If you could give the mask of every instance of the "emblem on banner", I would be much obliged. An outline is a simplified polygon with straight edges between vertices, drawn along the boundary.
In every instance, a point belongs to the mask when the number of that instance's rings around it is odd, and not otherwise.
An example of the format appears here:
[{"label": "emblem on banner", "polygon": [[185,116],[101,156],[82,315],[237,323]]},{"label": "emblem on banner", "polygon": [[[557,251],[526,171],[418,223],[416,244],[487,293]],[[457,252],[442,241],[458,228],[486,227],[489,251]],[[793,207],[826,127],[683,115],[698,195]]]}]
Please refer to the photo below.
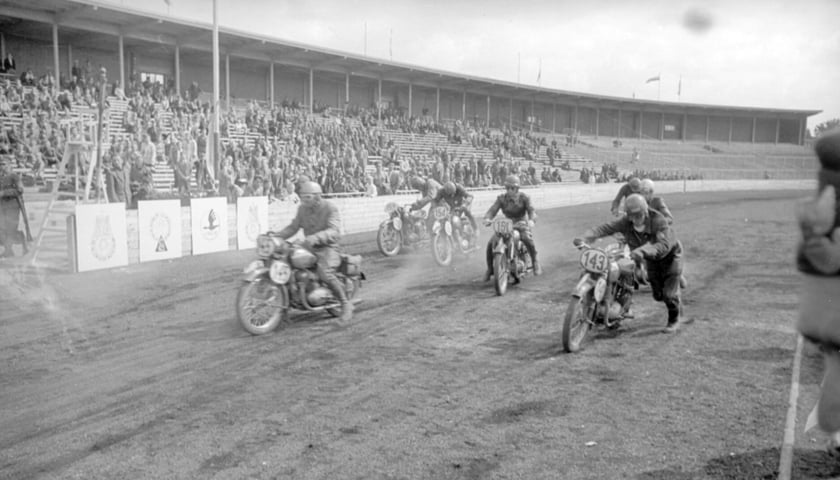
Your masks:
[{"label": "emblem on banner", "polygon": [[210,240],[214,240],[218,235],[220,230],[220,225],[214,209],[211,209],[207,215],[206,224],[202,226],[204,237]]},{"label": "emblem on banner", "polygon": [[96,216],[94,231],[91,241],[91,252],[95,258],[101,261],[106,261],[113,257],[116,249],[116,240],[114,236],[110,221],[110,216],[106,214],[101,214]]},{"label": "emblem on banner", "polygon": [[256,204],[250,204],[248,207],[248,218],[245,229],[246,233],[248,239],[255,242],[257,238],[261,232],[261,228],[259,216],[258,205]]},{"label": "emblem on banner", "polygon": [[157,212],[150,221],[150,231],[151,235],[156,242],[155,252],[167,252],[168,250],[167,242],[171,232],[171,223],[170,217],[161,212]]}]

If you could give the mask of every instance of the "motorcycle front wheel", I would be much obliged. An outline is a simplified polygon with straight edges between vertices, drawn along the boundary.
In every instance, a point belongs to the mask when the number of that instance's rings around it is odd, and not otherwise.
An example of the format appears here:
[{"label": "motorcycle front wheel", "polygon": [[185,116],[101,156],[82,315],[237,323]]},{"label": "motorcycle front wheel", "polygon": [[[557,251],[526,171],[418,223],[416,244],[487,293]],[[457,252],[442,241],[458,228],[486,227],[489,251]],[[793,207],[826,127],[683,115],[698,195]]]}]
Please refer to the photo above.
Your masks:
[{"label": "motorcycle front wheel", "polygon": [[245,330],[254,335],[260,335],[268,333],[276,329],[281,322],[285,322],[288,317],[288,294],[285,288],[275,284],[266,276],[253,281],[243,282],[238,292],[236,300],[236,313],[239,321]]},{"label": "motorcycle front wheel", "polygon": [[397,255],[401,249],[402,239],[401,232],[395,229],[392,223],[388,222],[388,223],[381,225],[377,234],[377,245],[381,253],[387,257],[391,257]]},{"label": "motorcycle front wheel", "polygon": [[571,353],[579,351],[581,346],[592,326],[590,320],[595,307],[594,300],[591,295],[587,294],[582,298],[572,297],[565,313],[562,332],[562,343],[565,351]]},{"label": "motorcycle front wheel", "polygon": [[452,263],[453,251],[452,243],[449,237],[444,233],[438,233],[433,236],[431,247],[434,259],[438,265],[446,267]]},{"label": "motorcycle front wheel", "polygon": [[508,273],[508,262],[506,257],[500,253],[496,253],[494,256],[493,265],[494,281],[494,285],[497,296],[503,296],[507,290],[509,278]]}]

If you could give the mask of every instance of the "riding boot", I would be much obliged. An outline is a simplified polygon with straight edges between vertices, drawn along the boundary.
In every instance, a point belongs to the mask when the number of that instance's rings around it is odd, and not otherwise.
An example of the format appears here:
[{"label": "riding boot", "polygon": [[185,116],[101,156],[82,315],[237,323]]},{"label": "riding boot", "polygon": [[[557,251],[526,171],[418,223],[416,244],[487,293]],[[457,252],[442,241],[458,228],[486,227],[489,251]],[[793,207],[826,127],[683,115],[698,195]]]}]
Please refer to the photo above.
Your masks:
[{"label": "riding boot", "polygon": [[328,286],[339,300],[342,308],[341,315],[338,320],[340,324],[344,324],[348,322],[352,319],[353,309],[353,304],[348,299],[343,287],[337,278],[336,279],[328,283]]}]

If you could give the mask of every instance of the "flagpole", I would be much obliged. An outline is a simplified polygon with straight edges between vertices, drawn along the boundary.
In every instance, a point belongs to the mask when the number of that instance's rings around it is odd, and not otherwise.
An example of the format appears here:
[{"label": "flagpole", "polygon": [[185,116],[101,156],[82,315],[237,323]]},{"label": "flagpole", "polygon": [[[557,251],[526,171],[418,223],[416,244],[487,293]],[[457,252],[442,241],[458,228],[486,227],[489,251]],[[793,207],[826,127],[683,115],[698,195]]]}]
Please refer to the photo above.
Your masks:
[{"label": "flagpole", "polygon": [[[212,36],[213,60],[213,131],[214,158],[212,160],[214,168],[214,172],[219,172],[219,167],[218,162],[219,156],[216,148],[220,139],[220,133],[219,129],[220,121],[219,106],[220,90],[219,67],[220,69],[219,50],[218,10],[218,0],[213,0],[213,32]],[[230,88],[228,84],[227,88]]]},{"label": "flagpole", "polygon": [[657,101],[660,101],[661,99],[661,83],[662,85],[661,76],[661,71],[658,75],[658,92]]},{"label": "flagpole", "polygon": [[518,52],[518,56],[517,75],[517,83],[520,83],[520,78],[521,58],[521,53]]}]

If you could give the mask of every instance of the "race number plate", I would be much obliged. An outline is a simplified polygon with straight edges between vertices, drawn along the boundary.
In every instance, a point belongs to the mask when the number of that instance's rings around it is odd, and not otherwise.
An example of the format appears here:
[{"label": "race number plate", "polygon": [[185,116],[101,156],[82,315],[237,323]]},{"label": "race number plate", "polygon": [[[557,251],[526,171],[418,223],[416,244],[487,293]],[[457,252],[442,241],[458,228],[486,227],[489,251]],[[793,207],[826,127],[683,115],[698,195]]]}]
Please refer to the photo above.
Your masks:
[{"label": "race number plate", "polygon": [[449,210],[447,206],[437,206],[434,210],[434,217],[436,220],[440,220],[445,218],[448,216]]},{"label": "race number plate", "polygon": [[608,257],[604,251],[597,249],[587,249],[582,252],[580,258],[580,264],[587,271],[600,274],[606,274],[608,267]]},{"label": "race number plate", "polygon": [[501,234],[508,234],[512,232],[513,228],[513,223],[510,219],[504,218],[498,218],[493,223],[494,232]]}]

